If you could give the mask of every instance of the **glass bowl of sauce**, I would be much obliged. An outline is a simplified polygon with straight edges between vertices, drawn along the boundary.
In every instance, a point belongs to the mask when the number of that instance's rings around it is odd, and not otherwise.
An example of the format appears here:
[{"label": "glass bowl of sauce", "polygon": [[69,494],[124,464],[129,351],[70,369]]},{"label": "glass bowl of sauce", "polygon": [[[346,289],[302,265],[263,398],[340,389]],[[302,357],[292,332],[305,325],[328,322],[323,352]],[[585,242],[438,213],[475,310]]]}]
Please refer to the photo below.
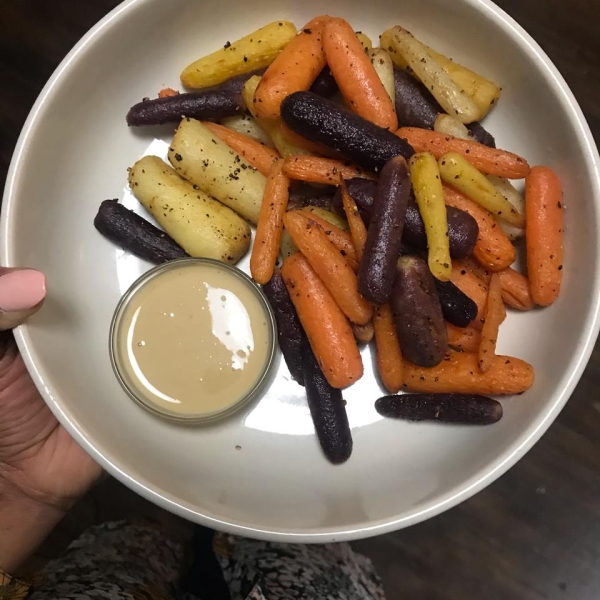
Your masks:
[{"label": "glass bowl of sauce", "polygon": [[276,325],[272,310],[262,290],[243,271],[211,259],[184,258],[166,263],[150,270],[137,280],[120,300],[112,321],[110,333],[110,357],[117,378],[130,397],[151,412],[175,421],[191,423],[201,423],[228,416],[256,398],[264,388],[275,356]]}]

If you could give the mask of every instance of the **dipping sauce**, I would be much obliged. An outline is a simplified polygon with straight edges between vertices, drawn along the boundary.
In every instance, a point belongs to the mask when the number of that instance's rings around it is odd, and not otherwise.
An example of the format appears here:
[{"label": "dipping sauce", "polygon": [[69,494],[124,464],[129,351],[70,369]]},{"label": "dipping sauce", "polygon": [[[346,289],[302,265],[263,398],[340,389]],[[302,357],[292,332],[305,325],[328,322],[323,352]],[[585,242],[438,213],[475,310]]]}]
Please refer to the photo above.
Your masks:
[{"label": "dipping sauce", "polygon": [[227,414],[257,394],[273,360],[275,332],[274,320],[267,302],[259,288],[243,273],[222,263],[206,259],[183,259],[161,265],[149,272],[134,284],[121,301],[114,318],[111,336],[113,363],[120,381],[130,395],[147,407],[164,415],[181,419],[204,420]]}]

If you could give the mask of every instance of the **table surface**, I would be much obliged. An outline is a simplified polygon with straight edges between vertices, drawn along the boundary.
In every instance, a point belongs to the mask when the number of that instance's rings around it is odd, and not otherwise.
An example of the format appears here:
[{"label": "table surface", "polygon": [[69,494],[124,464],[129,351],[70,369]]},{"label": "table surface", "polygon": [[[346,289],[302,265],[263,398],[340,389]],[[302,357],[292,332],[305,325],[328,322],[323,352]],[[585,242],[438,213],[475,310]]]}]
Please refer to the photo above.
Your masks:
[{"label": "table surface", "polygon": [[[557,599],[598,600],[600,591],[600,345],[596,346],[588,367],[567,406],[540,442],[508,473],[472,499],[438,517],[409,529],[354,544],[376,562],[390,598],[448,599],[483,598],[487,600],[520,600]],[[0,0],[0,176],[4,179],[18,134],[40,89],[67,52],[92,25],[118,4],[118,0]],[[597,141],[600,137],[600,67],[597,23],[600,18],[600,0],[498,0],[498,4],[514,17],[541,45],[565,77],[585,113]]]}]

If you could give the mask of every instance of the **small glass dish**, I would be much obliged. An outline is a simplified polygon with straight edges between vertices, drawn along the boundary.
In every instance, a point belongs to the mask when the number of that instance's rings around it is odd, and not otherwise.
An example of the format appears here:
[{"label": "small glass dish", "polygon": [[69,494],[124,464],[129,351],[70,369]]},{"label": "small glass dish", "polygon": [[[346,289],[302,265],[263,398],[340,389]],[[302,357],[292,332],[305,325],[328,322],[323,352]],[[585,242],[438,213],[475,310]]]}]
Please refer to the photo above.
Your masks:
[{"label": "small glass dish", "polygon": [[[109,338],[109,350],[111,363],[116,377],[127,394],[137,403],[145,409],[156,415],[175,422],[191,424],[203,424],[230,416],[257,398],[266,386],[274,362],[277,343],[277,328],[274,313],[262,289],[245,273],[234,267],[212,259],[200,258],[184,258],[167,262],[151,269],[135,281],[119,301],[112,319]],[[235,277],[254,297],[264,316],[267,341],[266,357],[255,382],[248,391],[220,409],[203,412],[184,413],[169,409],[156,403],[146,388],[136,384],[136,378],[131,376],[126,365],[132,365],[127,353],[123,351],[128,342],[119,343],[122,337],[128,335],[126,328],[128,308],[138,296],[150,283],[169,276],[173,271],[184,268],[199,268],[220,269],[219,270]]]}]

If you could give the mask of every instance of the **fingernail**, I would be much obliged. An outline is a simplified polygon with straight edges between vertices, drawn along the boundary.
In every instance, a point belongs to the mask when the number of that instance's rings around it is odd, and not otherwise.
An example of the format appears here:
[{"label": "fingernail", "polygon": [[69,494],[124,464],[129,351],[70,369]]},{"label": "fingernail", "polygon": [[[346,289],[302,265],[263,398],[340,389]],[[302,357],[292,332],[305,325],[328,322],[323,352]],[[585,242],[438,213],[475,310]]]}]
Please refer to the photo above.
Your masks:
[{"label": "fingernail", "polygon": [[44,274],[36,270],[30,269],[18,269],[7,273],[0,277],[0,310],[7,312],[28,310],[34,307],[42,301],[46,295],[46,280]]}]

